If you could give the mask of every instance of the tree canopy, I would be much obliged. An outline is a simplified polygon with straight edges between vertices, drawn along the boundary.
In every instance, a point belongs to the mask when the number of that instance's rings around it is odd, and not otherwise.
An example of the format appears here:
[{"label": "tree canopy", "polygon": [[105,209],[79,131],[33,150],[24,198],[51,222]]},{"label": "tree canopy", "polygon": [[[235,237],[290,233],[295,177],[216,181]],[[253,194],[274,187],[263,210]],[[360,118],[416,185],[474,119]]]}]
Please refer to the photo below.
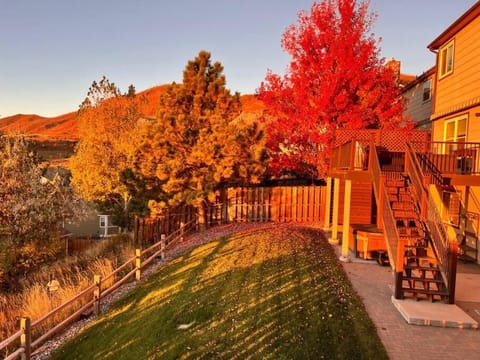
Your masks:
[{"label": "tree canopy", "polygon": [[128,223],[129,208],[134,194],[132,186],[128,185],[129,175],[128,170],[134,168],[134,155],[138,145],[136,133],[138,129],[139,120],[143,115],[142,107],[143,103],[141,98],[135,95],[135,88],[131,85],[127,94],[123,95],[114,84],[104,77],[98,83],[94,81],[85,100],[80,106],[78,116],[79,142],[76,147],[75,154],[71,157],[69,167],[72,173],[72,183],[84,199],[102,204],[123,215],[117,218],[117,224],[126,227]]},{"label": "tree canopy", "polygon": [[369,32],[375,16],[368,11],[368,2],[357,2],[353,0],[326,0],[313,4],[309,12],[305,11],[299,13],[297,23],[288,27],[283,36],[282,47],[292,58],[284,77],[269,71],[258,91],[268,110],[267,125],[267,145],[271,159],[270,168],[273,174],[280,174],[286,170],[294,173],[316,177],[322,175],[328,162],[329,148],[334,128],[390,128],[399,126],[402,122],[403,102],[400,96],[394,73],[379,56],[378,41]]},{"label": "tree canopy", "polygon": [[[194,59],[188,62],[184,71],[182,84],[172,84],[160,99],[158,116],[146,129],[137,164],[138,171],[146,178],[155,178],[161,185],[163,191],[169,195],[169,204],[187,203],[197,205],[203,212],[208,201],[213,199],[214,193],[219,186],[234,182],[258,182],[263,174],[265,155],[263,140],[263,132],[256,121],[244,121],[241,116],[241,104],[238,92],[232,95],[226,87],[226,80],[223,74],[223,66],[218,62],[211,63],[210,52],[201,51]],[[153,203],[152,208],[163,205]]]}]

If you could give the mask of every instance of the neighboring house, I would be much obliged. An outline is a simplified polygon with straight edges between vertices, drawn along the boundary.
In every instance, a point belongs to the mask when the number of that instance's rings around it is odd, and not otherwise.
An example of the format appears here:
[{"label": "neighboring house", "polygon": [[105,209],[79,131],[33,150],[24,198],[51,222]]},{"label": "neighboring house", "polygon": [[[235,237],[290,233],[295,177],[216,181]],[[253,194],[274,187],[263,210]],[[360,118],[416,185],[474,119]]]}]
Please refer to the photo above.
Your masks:
[{"label": "neighboring house", "polygon": [[120,227],[112,224],[112,215],[99,214],[92,205],[87,204],[85,217],[80,221],[73,223],[65,223],[64,226],[65,231],[69,233],[71,237],[78,238],[85,238],[110,237],[120,232]]},{"label": "neighboring house", "polygon": [[403,115],[409,118],[416,123],[415,129],[426,130],[431,130],[431,123],[430,118],[432,114],[433,100],[433,86],[435,82],[436,67],[433,67],[417,77],[414,80],[407,84],[402,89],[402,95],[406,100],[406,108]]},{"label": "neighboring house", "polygon": [[98,233],[99,237],[110,237],[120,233],[120,227],[116,225],[113,225],[112,220],[112,215],[100,214],[98,215],[99,221],[99,231]]}]

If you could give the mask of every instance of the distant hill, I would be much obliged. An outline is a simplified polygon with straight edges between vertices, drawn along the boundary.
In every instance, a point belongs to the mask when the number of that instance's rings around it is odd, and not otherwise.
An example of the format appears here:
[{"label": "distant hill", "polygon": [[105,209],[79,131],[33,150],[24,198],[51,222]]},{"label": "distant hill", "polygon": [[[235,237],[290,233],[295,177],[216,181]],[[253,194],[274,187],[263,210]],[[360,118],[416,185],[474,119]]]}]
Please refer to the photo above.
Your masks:
[{"label": "distant hill", "polygon": [[[0,132],[7,133],[22,133],[33,137],[40,141],[56,141],[61,140],[74,141],[78,140],[78,132],[76,118],[76,111],[54,117],[43,117],[35,114],[29,115],[20,114],[0,119]],[[169,85],[160,85],[148,89],[138,93],[138,95],[142,95],[146,97],[148,106],[147,105],[148,116],[155,116],[156,109],[159,101],[160,95],[165,92]],[[253,95],[242,95],[241,98],[243,105],[243,113],[257,113],[264,109],[264,104]]]}]

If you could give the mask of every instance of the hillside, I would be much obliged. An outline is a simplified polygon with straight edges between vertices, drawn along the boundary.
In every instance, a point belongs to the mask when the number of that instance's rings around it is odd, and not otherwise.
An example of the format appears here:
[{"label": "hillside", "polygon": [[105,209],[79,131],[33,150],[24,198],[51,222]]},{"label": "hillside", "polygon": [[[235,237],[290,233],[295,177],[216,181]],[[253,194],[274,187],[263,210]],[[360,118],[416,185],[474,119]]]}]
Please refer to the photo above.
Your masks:
[{"label": "hillside", "polygon": [[[72,112],[54,117],[44,117],[33,114],[30,115],[20,114],[0,119],[0,132],[7,133],[22,133],[36,138],[40,141],[47,141],[66,140],[73,141],[78,140],[78,135],[76,119],[76,110]],[[148,89],[138,93],[138,95],[143,95],[147,100],[149,116],[154,116],[160,95],[166,91],[168,85],[160,85]],[[243,105],[244,113],[255,113],[264,109],[264,104],[253,95],[241,95]]]}]

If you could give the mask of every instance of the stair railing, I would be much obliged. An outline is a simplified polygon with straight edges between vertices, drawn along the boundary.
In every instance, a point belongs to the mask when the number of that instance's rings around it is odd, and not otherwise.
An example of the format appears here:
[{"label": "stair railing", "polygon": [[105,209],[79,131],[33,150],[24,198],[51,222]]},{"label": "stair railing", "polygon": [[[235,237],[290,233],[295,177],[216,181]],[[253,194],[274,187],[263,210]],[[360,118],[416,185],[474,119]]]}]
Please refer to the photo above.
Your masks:
[{"label": "stair railing", "polygon": [[[384,177],[382,176],[380,164],[377,151],[373,140],[370,145],[370,150],[369,167],[372,174],[374,192],[377,203],[380,207],[380,211],[382,215],[381,220],[383,223],[382,227],[384,232],[390,264],[393,270],[398,271],[398,267],[403,265],[402,261],[398,264],[397,247],[399,240],[399,236],[393,212],[391,208],[387,191],[385,187]],[[403,266],[401,269],[403,273]]]},{"label": "stair railing", "polygon": [[[414,200],[420,205],[422,221],[425,222],[429,231],[434,250],[436,254],[441,275],[447,287],[449,294],[449,303],[454,303],[455,285],[456,280],[457,244],[449,241],[445,227],[438,211],[436,205],[423,181],[424,177],[423,172],[417,157],[410,144],[407,143],[406,160],[406,168],[414,190],[412,193]],[[441,174],[437,173],[434,178],[443,183],[443,179],[441,179]]]}]

